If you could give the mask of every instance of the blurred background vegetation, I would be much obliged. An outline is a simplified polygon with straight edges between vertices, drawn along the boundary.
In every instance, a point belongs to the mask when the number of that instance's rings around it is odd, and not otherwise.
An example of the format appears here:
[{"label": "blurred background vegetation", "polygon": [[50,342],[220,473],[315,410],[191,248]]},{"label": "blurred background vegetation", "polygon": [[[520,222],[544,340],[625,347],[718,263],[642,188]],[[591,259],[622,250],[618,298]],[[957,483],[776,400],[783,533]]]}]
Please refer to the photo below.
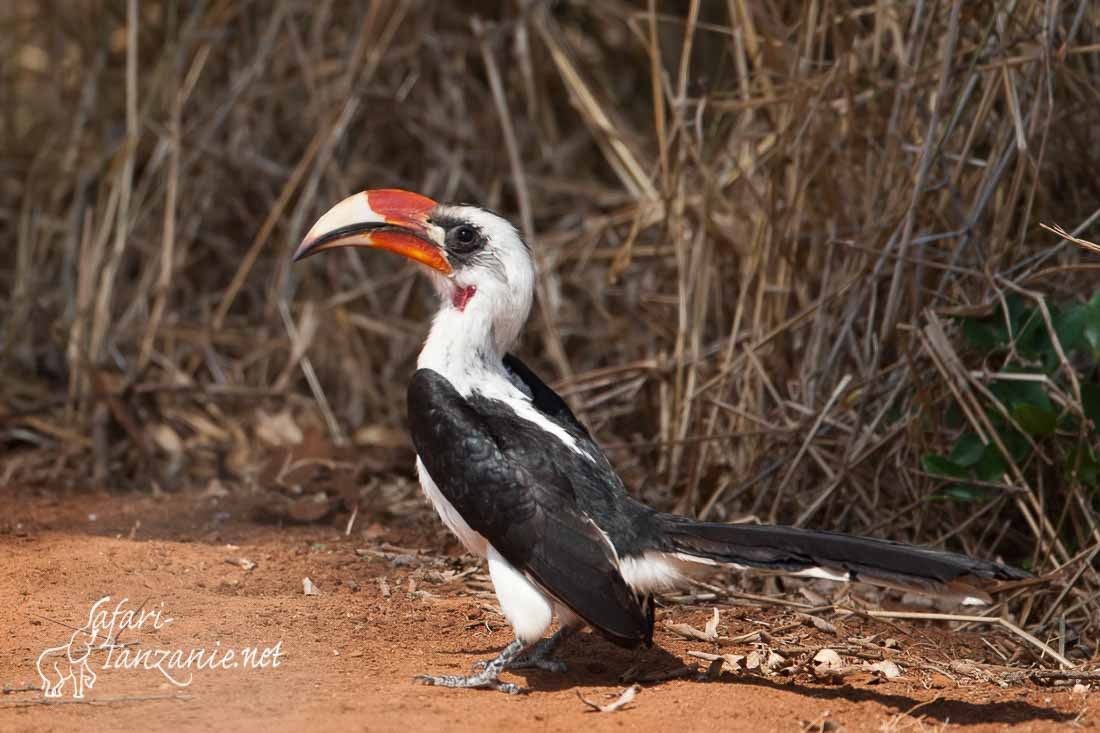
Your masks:
[{"label": "blurred background vegetation", "polygon": [[[368,187],[397,187],[494,208],[513,219],[531,240],[540,268],[537,304],[520,353],[563,391],[601,440],[633,490],[659,506],[727,521],[757,518],[928,543],[1024,565],[1042,576],[995,606],[1064,650],[1097,628],[1100,377],[1100,258],[1039,224],[1086,239],[1100,236],[1100,15],[1093,3],[1022,0],[931,2],[816,0],[374,2],[41,0],[0,4],[0,412],[0,482],[43,490],[178,490],[217,481],[222,490],[306,494],[321,510],[389,512],[417,501],[403,425],[404,390],[434,304],[411,267],[392,258],[348,250],[290,269],[288,255],[317,215],[346,194]],[[266,450],[303,443],[316,445],[311,472],[289,481],[287,463],[271,470]]]}]

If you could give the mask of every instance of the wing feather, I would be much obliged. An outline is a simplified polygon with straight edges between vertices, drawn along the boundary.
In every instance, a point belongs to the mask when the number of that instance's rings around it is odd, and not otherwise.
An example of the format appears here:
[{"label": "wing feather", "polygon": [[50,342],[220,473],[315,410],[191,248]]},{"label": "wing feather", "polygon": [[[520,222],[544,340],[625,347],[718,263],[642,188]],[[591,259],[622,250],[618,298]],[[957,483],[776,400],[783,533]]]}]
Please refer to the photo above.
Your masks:
[{"label": "wing feather", "polygon": [[614,547],[578,503],[573,484],[578,460],[589,461],[530,421],[518,416],[507,403],[474,395],[463,397],[441,374],[423,368],[415,373],[408,390],[408,416],[414,447],[431,478],[472,529],[484,536],[508,562],[535,581],[548,593],[616,643],[632,646],[648,639],[650,624],[638,599],[620,574]]}]

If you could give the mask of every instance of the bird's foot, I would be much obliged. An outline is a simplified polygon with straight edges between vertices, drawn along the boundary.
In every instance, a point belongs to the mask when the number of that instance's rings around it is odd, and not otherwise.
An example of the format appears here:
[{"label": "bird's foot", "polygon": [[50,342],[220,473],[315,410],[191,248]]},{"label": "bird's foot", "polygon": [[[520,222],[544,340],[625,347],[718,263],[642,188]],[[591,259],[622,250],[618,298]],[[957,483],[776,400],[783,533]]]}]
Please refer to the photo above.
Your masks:
[{"label": "bird's foot", "polygon": [[514,695],[524,693],[524,689],[515,684],[500,681],[495,675],[491,675],[486,672],[467,676],[429,675],[415,675],[414,680],[425,685],[455,688],[472,688],[491,689]]},{"label": "bird's foot", "polygon": [[564,673],[568,671],[568,666],[564,661],[545,655],[532,654],[517,659],[508,666],[508,669],[538,669],[549,672],[558,673]]},{"label": "bird's foot", "polygon": [[524,644],[517,638],[494,659],[484,663],[481,671],[467,676],[435,675],[418,675],[413,679],[421,684],[454,688],[475,688],[492,689],[511,694],[519,694],[525,690],[514,684],[502,682],[498,679],[501,672],[510,666],[511,662],[523,651]]},{"label": "bird's foot", "polygon": [[[569,637],[576,630],[573,626],[565,625],[552,635],[536,644],[528,654],[505,662],[505,669],[538,669],[549,672],[562,673],[569,671],[567,665],[561,660],[551,657],[551,654],[561,641]],[[486,669],[500,658],[494,660],[486,660],[475,663],[475,669]]]}]

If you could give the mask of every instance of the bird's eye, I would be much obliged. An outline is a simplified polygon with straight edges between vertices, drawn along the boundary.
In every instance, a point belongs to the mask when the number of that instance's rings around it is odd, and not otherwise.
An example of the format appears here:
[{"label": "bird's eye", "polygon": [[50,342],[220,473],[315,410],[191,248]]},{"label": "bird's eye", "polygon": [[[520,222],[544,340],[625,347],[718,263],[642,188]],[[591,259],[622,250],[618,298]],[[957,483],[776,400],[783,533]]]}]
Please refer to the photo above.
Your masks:
[{"label": "bird's eye", "polygon": [[476,240],[477,236],[473,228],[469,226],[464,225],[457,228],[455,235],[456,242],[467,245],[471,244]]},{"label": "bird's eye", "polygon": [[475,227],[466,224],[462,224],[451,230],[449,239],[450,249],[459,253],[469,253],[479,248],[481,244],[481,237],[479,232]]}]

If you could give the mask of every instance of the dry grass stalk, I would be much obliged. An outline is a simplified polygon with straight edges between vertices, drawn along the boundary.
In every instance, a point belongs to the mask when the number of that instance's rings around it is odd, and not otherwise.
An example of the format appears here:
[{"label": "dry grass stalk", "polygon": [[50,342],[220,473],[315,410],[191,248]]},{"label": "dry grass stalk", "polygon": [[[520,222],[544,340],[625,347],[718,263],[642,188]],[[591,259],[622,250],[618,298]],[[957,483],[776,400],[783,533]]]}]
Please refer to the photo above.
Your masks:
[{"label": "dry grass stalk", "polygon": [[[516,219],[540,262],[538,305],[522,353],[564,387],[633,487],[649,501],[725,521],[752,514],[808,525],[929,542],[1060,570],[1060,579],[1012,590],[1007,611],[1038,638],[1062,621],[1095,638],[1100,610],[1100,575],[1082,559],[1100,540],[1089,490],[1060,476],[1041,440],[1027,466],[1013,462],[996,498],[979,507],[932,500],[944,483],[919,469],[922,454],[947,450],[959,434],[943,418],[953,404],[983,441],[999,442],[986,410],[999,369],[964,349],[952,317],[1000,313],[1013,292],[1042,307],[1089,297],[1095,288],[1097,150],[1091,130],[1100,56],[1095,10],[1086,3],[715,2],[528,2],[487,9],[480,3],[180,4],[115,0],[90,22],[85,4],[7,3],[0,10],[0,184],[1,284],[4,293],[0,432],[7,454],[0,475],[23,485],[77,475],[116,485],[145,482],[157,471],[142,426],[160,424],[194,438],[192,413],[223,427],[203,445],[217,455],[239,454],[256,407],[292,409],[337,440],[365,424],[399,428],[405,385],[429,308],[423,286],[401,263],[348,251],[291,271],[286,256],[312,217],[333,201],[365,186],[402,186],[448,200],[478,201]],[[1065,414],[1082,414],[1075,356],[1062,352],[1060,378],[1041,383]],[[1038,222],[1064,222],[1054,246]]]}]

